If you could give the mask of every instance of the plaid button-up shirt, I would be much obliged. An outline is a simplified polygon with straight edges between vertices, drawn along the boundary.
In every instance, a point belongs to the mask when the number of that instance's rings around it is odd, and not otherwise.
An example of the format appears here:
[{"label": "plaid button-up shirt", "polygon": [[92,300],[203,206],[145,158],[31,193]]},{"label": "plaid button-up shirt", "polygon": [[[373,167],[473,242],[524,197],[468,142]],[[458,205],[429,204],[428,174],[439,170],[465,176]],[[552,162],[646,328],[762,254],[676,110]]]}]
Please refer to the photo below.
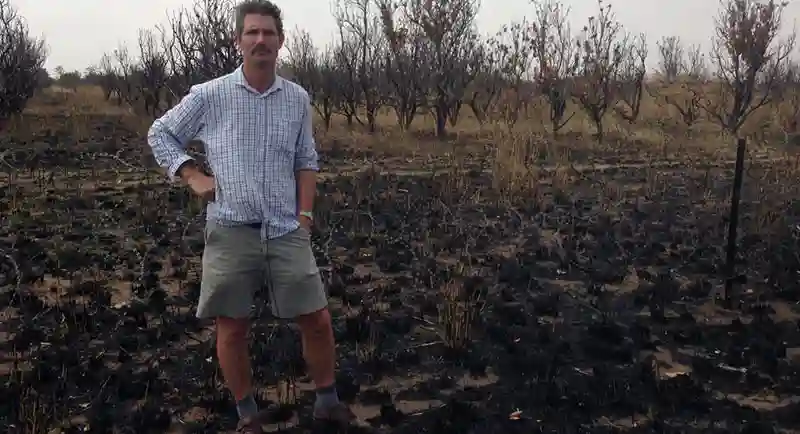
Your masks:
[{"label": "plaid button-up shirt", "polygon": [[299,170],[319,170],[312,128],[312,115],[309,95],[302,87],[279,76],[272,87],[262,94],[247,84],[241,67],[230,74],[192,87],[188,95],[153,124],[148,133],[148,142],[159,165],[166,169],[173,181],[180,166],[192,159],[185,151],[186,143],[197,138],[204,143],[208,161],[216,180],[215,200],[207,205],[207,219],[225,226],[258,223],[262,223],[262,238],[267,239],[278,237],[299,228],[295,172]]}]

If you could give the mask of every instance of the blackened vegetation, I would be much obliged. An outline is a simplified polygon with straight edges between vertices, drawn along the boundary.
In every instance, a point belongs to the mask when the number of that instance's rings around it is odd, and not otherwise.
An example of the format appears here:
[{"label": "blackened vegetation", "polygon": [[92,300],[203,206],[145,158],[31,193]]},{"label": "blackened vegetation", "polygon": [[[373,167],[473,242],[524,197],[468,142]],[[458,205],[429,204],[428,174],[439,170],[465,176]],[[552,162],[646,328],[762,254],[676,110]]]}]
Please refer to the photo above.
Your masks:
[{"label": "blackened vegetation", "polygon": [[[743,236],[739,267],[747,273],[741,312],[718,309],[711,296],[719,286],[725,233],[722,201],[730,184],[730,165],[684,168],[623,167],[574,175],[567,191],[549,187],[544,170],[538,195],[499,200],[492,192],[490,176],[479,171],[398,176],[353,169],[363,157],[339,150],[322,154],[330,168],[351,167],[320,182],[314,248],[331,295],[340,355],[340,392],[372,423],[394,433],[677,432],[766,432],[798,428],[797,390],[800,380],[793,354],[800,345],[796,312],[798,259],[797,205],[776,190],[746,191],[744,197],[760,201],[743,205],[743,225],[765,228],[759,236]],[[182,190],[165,187],[161,175],[127,167],[139,161],[137,156],[111,153],[90,143],[64,150],[4,143],[5,161],[16,170],[3,173],[0,245],[5,256],[0,267],[0,304],[4,307],[0,333],[0,423],[12,433],[41,433],[60,426],[64,432],[216,432],[232,429],[234,409],[216,368],[212,331],[192,315],[199,290],[199,257],[203,248],[201,207]],[[277,416],[289,420],[293,409],[308,417],[312,398],[295,329],[264,318],[253,330],[256,379],[272,391],[262,397],[283,404]],[[765,204],[787,199],[780,216],[763,211]],[[754,178],[764,169],[756,160],[749,169]],[[286,432],[306,432],[304,419]]]},{"label": "blackened vegetation", "polygon": [[41,73],[47,54],[44,42],[31,36],[24,20],[12,6],[8,0],[0,0],[0,132],[2,132],[11,116],[20,113],[26,106],[28,101],[40,85]]}]

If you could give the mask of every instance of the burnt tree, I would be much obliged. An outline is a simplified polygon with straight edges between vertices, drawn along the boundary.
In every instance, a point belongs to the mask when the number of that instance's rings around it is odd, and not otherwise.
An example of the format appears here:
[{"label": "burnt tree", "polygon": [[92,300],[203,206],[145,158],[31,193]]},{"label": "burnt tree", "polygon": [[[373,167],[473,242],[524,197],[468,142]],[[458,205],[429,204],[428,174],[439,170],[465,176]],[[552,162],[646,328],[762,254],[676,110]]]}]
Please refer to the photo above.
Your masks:
[{"label": "burnt tree", "polygon": [[7,122],[12,116],[21,113],[28,101],[32,97],[39,86],[40,74],[47,56],[47,52],[43,40],[37,39],[31,36],[23,20],[12,7],[9,0],[0,0],[0,132],[4,129]]}]

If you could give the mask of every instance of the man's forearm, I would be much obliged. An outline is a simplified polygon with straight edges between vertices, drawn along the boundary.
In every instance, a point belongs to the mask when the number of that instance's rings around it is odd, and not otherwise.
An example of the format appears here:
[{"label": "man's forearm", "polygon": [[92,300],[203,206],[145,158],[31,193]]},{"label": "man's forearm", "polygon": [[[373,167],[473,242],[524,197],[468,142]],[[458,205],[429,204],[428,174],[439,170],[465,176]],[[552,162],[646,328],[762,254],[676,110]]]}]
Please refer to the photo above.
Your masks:
[{"label": "man's forearm", "polygon": [[313,208],[316,191],[316,171],[312,170],[299,170],[296,172],[297,194],[297,200],[298,212],[312,212]]}]

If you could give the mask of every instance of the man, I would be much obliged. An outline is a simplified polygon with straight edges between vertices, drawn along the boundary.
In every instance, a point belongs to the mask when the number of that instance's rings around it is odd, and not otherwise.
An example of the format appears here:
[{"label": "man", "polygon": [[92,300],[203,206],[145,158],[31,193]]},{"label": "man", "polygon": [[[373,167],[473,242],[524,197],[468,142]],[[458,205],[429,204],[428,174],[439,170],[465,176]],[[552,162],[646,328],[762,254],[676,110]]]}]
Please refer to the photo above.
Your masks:
[{"label": "man", "polygon": [[[197,313],[198,318],[215,318],[217,353],[226,384],[234,397],[240,418],[239,432],[262,433],[261,425],[269,422],[265,411],[260,412],[254,399],[247,339],[254,293],[266,279],[273,313],[276,317],[295,320],[301,331],[303,349],[309,372],[317,389],[313,418],[345,425],[356,422],[352,413],[338,398],[334,382],[335,347],[327,299],[310,245],[310,229],[316,185],[317,157],[312,130],[312,115],[308,93],[300,86],[276,75],[277,55],[285,40],[280,8],[270,2],[253,0],[241,3],[236,10],[236,39],[243,56],[243,65],[233,73],[193,87],[187,96],[152,125],[147,137],[156,160],[173,177],[182,179],[195,194],[208,200],[201,292]],[[208,161],[214,175],[207,176],[185,152],[185,144],[194,138],[204,142]]]}]

